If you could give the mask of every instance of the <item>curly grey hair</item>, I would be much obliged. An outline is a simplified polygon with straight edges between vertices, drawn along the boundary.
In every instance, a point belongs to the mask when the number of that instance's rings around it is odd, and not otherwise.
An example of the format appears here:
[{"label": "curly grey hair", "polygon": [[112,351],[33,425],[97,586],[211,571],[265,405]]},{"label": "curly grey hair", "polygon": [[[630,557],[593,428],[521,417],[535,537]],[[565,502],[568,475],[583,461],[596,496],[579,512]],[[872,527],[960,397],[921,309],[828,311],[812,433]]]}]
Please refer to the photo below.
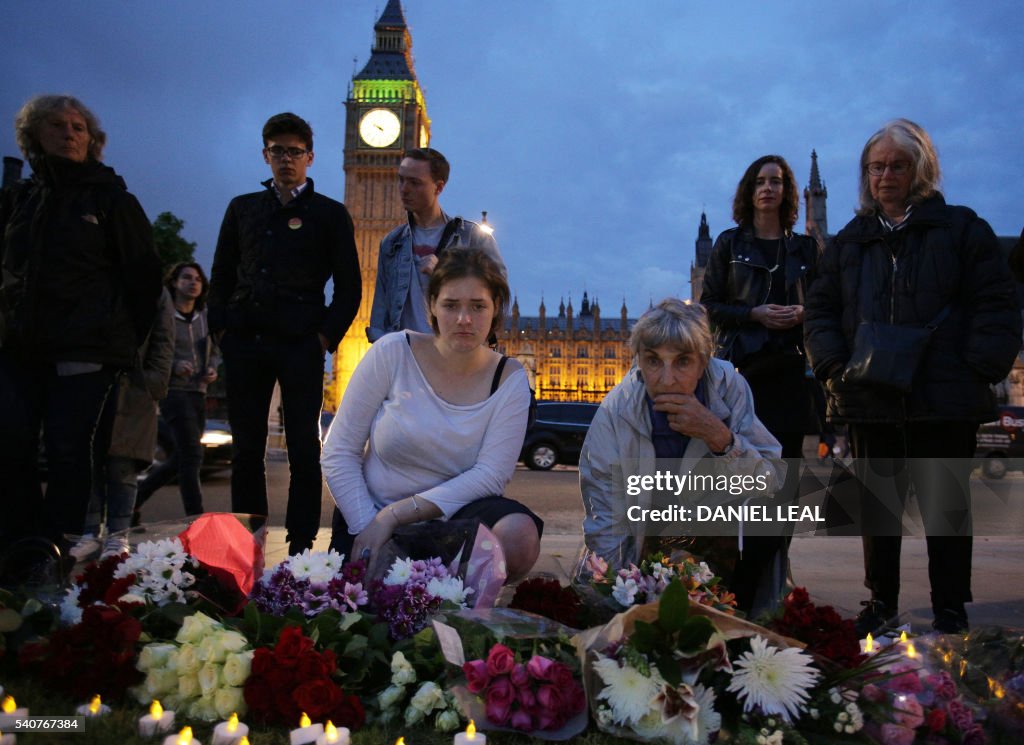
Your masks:
[{"label": "curly grey hair", "polygon": [[45,118],[55,112],[70,109],[77,111],[85,120],[90,136],[89,157],[98,161],[102,159],[103,148],[106,142],[107,136],[100,126],[98,118],[78,99],[69,95],[38,95],[26,102],[15,117],[15,134],[17,144],[26,158],[30,163],[44,154],[38,138],[39,127]]}]

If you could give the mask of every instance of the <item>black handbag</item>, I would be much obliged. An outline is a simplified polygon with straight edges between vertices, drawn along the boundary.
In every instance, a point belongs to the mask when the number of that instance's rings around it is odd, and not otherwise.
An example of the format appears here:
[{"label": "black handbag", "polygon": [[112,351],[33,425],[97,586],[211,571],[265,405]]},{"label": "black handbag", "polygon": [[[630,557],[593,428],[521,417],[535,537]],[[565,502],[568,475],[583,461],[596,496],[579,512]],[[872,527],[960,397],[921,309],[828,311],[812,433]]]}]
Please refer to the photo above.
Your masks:
[{"label": "black handbag", "polygon": [[952,309],[947,305],[924,327],[899,326],[880,322],[863,320],[859,324],[855,335],[853,353],[843,373],[843,382],[887,387],[905,393],[911,390],[913,380],[932,334]]}]

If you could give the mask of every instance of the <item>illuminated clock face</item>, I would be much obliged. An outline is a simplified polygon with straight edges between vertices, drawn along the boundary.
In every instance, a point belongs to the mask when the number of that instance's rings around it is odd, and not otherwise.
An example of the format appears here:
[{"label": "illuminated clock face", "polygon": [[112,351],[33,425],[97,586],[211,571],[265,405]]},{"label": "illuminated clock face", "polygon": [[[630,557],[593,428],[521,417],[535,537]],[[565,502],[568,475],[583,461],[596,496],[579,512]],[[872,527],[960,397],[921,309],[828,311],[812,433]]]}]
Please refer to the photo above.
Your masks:
[{"label": "illuminated clock face", "polygon": [[386,147],[392,144],[398,139],[400,132],[400,121],[393,111],[386,109],[378,108],[366,112],[360,121],[359,128],[360,136],[365,143],[373,147],[380,148]]},{"label": "illuminated clock face", "polygon": [[424,148],[428,147],[429,143],[429,136],[427,130],[425,126],[421,125],[420,130],[419,143],[419,147]]}]

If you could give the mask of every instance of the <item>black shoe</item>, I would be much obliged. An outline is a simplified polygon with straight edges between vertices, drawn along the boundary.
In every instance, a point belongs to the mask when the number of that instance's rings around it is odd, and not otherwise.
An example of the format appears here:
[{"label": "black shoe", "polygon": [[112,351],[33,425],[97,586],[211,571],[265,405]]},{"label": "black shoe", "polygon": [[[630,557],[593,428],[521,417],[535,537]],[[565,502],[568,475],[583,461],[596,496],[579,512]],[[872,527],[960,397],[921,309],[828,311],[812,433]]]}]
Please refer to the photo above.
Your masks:
[{"label": "black shoe", "polygon": [[311,550],[313,547],[313,541],[294,540],[289,542],[288,553],[289,557],[303,553],[306,550]]},{"label": "black shoe", "polygon": [[936,612],[932,625],[933,629],[941,633],[963,635],[969,631],[969,625],[966,611],[961,607],[957,609],[953,608],[945,608]]},{"label": "black shoe", "polygon": [[869,633],[877,635],[895,627],[898,615],[898,611],[895,605],[891,605],[879,600],[861,601],[863,608],[855,620],[855,627],[858,638],[864,638]]}]

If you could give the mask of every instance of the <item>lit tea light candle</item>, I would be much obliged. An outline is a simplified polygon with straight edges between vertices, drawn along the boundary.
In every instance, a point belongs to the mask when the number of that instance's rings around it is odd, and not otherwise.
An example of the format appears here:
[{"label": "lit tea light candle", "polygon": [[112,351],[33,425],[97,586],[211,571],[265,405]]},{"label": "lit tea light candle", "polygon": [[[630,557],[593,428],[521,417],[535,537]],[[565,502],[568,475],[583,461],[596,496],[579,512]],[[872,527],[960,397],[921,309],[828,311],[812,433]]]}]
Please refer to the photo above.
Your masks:
[{"label": "lit tea light candle", "polygon": [[404,741],[404,737],[400,737],[396,740],[395,745],[405,745]]},{"label": "lit tea light candle", "polygon": [[93,717],[99,717],[110,713],[110,707],[102,703],[100,695],[93,696],[89,703],[77,707],[76,714],[80,716]]},{"label": "lit tea light candle", "polygon": [[29,711],[27,707],[18,708],[14,696],[6,695],[0,703],[0,730],[5,730],[11,733],[15,728],[15,720],[27,717],[29,715]]},{"label": "lit tea light candle", "polygon": [[178,734],[167,736],[163,741],[163,745],[202,745],[198,739],[194,738],[191,727],[185,726]]},{"label": "lit tea light candle", "polygon": [[5,734],[0,730],[0,745],[16,745],[16,738],[14,734]]},{"label": "lit tea light candle", "polygon": [[151,737],[158,734],[162,734],[170,731],[174,723],[175,715],[175,711],[165,711],[158,700],[154,700],[150,707],[149,713],[139,719],[139,735],[145,737]]},{"label": "lit tea light candle", "polygon": [[865,639],[861,641],[861,653],[872,653],[876,650],[877,646],[871,633],[868,633]]},{"label": "lit tea light candle", "polygon": [[454,745],[486,745],[487,737],[482,733],[478,733],[476,729],[474,720],[470,720],[465,731],[456,734],[454,738]]},{"label": "lit tea light candle", "polygon": [[324,734],[316,740],[316,745],[350,745],[350,731],[347,727],[336,728],[332,721],[328,720],[324,726]]},{"label": "lit tea light candle", "polygon": [[303,712],[300,719],[299,727],[290,731],[290,745],[313,745],[317,742],[318,738],[325,734],[323,725],[319,723],[313,724],[305,712]]},{"label": "lit tea light candle", "polygon": [[907,657],[913,659],[917,657],[917,652],[915,647],[913,643],[908,643],[906,649],[906,653]]},{"label": "lit tea light candle", "polygon": [[237,713],[232,713],[231,717],[227,721],[219,723],[214,729],[212,741],[213,745],[240,745],[242,738],[247,738],[249,729],[246,724],[239,722]]},{"label": "lit tea light candle", "polygon": [[902,643],[906,643],[908,640],[908,636],[906,630],[902,631],[899,638],[899,641],[902,645]]}]

